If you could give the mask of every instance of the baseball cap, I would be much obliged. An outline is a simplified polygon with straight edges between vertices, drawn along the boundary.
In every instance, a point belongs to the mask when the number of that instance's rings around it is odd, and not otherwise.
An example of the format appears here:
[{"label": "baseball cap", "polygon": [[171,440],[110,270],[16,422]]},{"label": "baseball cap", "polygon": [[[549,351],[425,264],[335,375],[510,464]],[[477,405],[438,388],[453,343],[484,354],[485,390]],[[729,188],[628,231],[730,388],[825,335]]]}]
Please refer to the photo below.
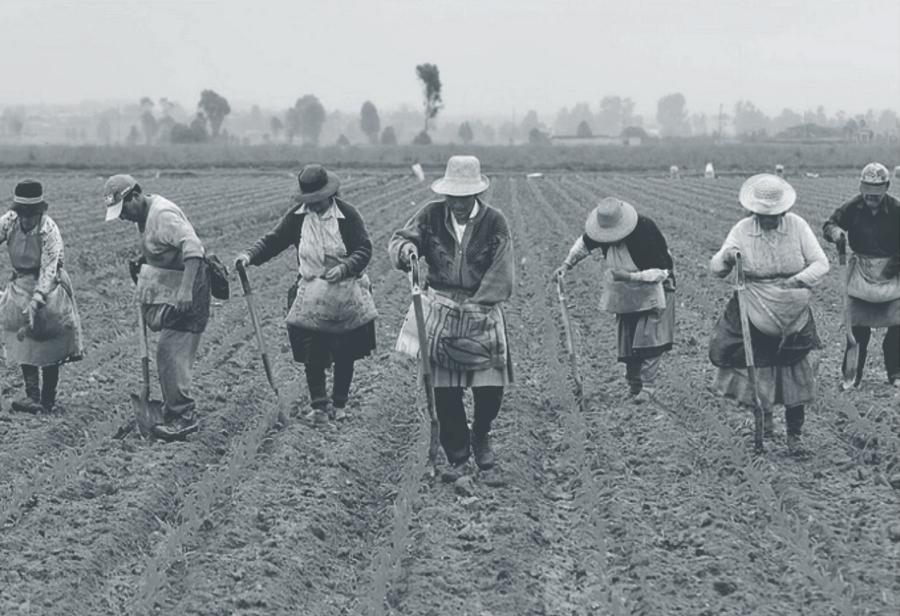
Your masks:
[{"label": "baseball cap", "polygon": [[137,184],[136,180],[132,176],[125,174],[118,174],[110,177],[106,182],[104,188],[104,199],[107,209],[105,221],[110,221],[118,218],[122,209],[123,201],[131,192]]}]

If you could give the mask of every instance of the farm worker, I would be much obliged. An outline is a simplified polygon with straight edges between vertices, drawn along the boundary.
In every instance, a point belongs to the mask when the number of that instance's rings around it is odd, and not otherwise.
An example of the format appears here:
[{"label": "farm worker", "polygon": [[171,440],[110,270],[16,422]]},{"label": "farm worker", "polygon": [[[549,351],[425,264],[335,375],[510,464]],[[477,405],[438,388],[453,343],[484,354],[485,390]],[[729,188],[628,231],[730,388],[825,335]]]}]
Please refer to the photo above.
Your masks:
[{"label": "farm worker", "polygon": [[848,286],[850,320],[853,334],[859,346],[859,356],[854,386],[859,386],[862,380],[872,328],[888,328],[882,346],[888,381],[895,387],[900,388],[900,200],[886,193],[891,183],[888,168],[878,163],[869,163],[862,171],[860,181],[860,194],[837,209],[824,225],[824,235],[827,240],[836,243],[848,242],[855,256]]},{"label": "farm worker", "polygon": [[613,197],[606,197],[587,216],[584,233],[576,239],[562,265],[555,271],[554,276],[562,276],[598,247],[605,258],[607,269],[604,288],[600,300],[600,309],[616,315],[618,360],[625,364],[625,377],[632,401],[639,404],[649,401],[656,393],[656,382],[662,355],[673,347],[675,323],[675,288],[674,265],[666,240],[656,225],[649,217],[639,214],[631,204]]},{"label": "farm worker", "polygon": [[33,413],[53,411],[55,407],[60,368],[63,363],[81,360],[83,352],[81,324],[71,281],[64,267],[64,245],[59,229],[53,219],[47,215],[48,203],[44,198],[42,185],[38,180],[26,179],[15,186],[12,208],[0,218],[0,243],[6,242],[13,271],[10,282],[0,297],[0,321],[3,327],[2,337],[7,359],[21,365],[25,385],[26,397],[11,404],[14,410]]},{"label": "farm worker", "polygon": [[[773,174],[760,174],[747,179],[740,189],[739,200],[742,206],[753,214],[733,226],[719,251],[711,259],[710,270],[719,277],[725,278],[735,266],[737,253],[741,253],[746,281],[746,291],[751,341],[764,420],[764,436],[771,437],[774,431],[772,411],[777,403],[785,406],[788,446],[792,453],[801,453],[801,432],[805,416],[805,406],[813,402],[816,391],[816,350],[821,347],[811,309],[811,288],[817,285],[829,270],[828,261],[812,230],[804,219],[788,211],[795,204],[796,192],[789,183]],[[712,334],[709,350],[710,360],[718,369],[713,386],[719,393],[751,408],[754,403],[754,393],[748,377],[737,296],[733,294]]]},{"label": "farm worker", "polygon": [[142,236],[141,243],[142,257],[132,268],[137,284],[137,294],[148,329],[159,333],[156,357],[159,380],[164,401],[164,422],[153,430],[163,440],[178,440],[199,429],[195,401],[190,395],[192,369],[202,335],[210,315],[210,277],[204,247],[187,217],[177,205],[159,195],[145,193],[132,175],[112,175],[105,184],[106,221],[119,219],[136,223]]},{"label": "farm worker", "polygon": [[[392,235],[388,249],[393,266],[404,271],[409,271],[411,255],[419,255],[427,264],[427,290],[423,295],[429,348],[420,351],[429,354],[434,381],[435,408],[439,423],[441,445],[451,465],[461,468],[473,452],[477,466],[485,470],[495,466],[495,455],[490,442],[491,425],[500,410],[505,389],[514,379],[502,303],[511,297],[514,287],[514,267],[512,239],[505,216],[485,201],[482,195],[489,187],[489,180],[482,174],[479,159],[473,156],[452,156],[448,161],[444,176],[432,183],[431,188],[440,198],[428,203]],[[412,305],[407,313],[396,349],[414,357],[420,352]],[[473,423],[469,430],[463,398],[464,388],[471,388],[474,400]]]},{"label": "farm worker", "polygon": [[[356,361],[369,355],[376,347],[375,309],[370,282],[365,271],[372,254],[372,245],[364,222],[358,211],[339,196],[340,178],[319,164],[307,164],[298,174],[299,190],[292,203],[276,226],[235,259],[237,265],[262,265],[290,247],[297,253],[298,277],[288,291],[286,324],[294,360],[304,365],[311,406],[305,418],[314,425],[345,418]],[[333,384],[330,400],[326,388],[326,369],[333,366]]]}]

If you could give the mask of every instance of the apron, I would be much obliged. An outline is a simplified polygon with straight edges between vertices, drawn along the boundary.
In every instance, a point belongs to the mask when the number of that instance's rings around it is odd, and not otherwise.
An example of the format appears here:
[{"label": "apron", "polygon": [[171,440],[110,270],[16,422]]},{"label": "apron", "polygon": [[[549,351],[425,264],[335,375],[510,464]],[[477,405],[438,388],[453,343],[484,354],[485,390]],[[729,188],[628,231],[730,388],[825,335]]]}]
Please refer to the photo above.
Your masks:
[{"label": "apron", "polygon": [[59,263],[56,278],[46,297],[46,303],[36,314],[33,330],[29,326],[26,311],[35,290],[40,272],[43,242],[40,234],[41,220],[32,232],[24,233],[18,221],[10,231],[7,241],[9,254],[14,273],[7,287],[0,295],[0,327],[7,361],[24,365],[41,366],[51,366],[81,359],[83,352],[83,345],[81,325],[70,277]]},{"label": "apron", "polygon": [[[629,312],[617,313],[617,353],[619,361],[657,356],[671,348],[674,340],[675,312],[674,291],[666,291],[663,283],[630,282],[628,287],[612,285],[611,273],[607,271],[608,276],[601,301],[601,306],[633,306],[641,309]],[[620,242],[607,250],[606,260],[609,270],[616,269],[632,273],[640,271],[635,264],[624,242]],[[623,292],[633,294],[629,296],[622,296]]]},{"label": "apron", "polygon": [[849,298],[848,307],[851,325],[870,327],[890,327],[900,325],[900,274],[890,278],[884,276],[884,271],[893,258],[872,258],[857,254],[852,257],[847,288]]}]

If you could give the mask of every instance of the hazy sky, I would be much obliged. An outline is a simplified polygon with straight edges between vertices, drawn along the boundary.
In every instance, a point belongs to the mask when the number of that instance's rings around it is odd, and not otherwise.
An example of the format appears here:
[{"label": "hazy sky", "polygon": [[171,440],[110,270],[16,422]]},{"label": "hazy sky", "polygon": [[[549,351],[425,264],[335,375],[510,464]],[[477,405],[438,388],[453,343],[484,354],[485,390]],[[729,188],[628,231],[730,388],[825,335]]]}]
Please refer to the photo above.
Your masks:
[{"label": "hazy sky", "polygon": [[562,2],[527,0],[258,0],[245,2],[236,0],[0,0],[0,104],[118,99],[168,96],[192,108],[202,88],[213,88],[237,104],[286,107],[302,94],[315,93],[328,109],[357,110],[366,98],[384,109],[407,103],[418,107],[421,95],[413,67],[429,61],[440,66],[447,115],[516,113],[520,119],[530,107],[551,115],[561,106],[587,100],[594,109],[604,94],[631,96],[645,115],[652,118],[659,96],[681,90],[690,110],[714,111],[722,101],[728,110],[739,99],[750,99],[770,115],[787,106],[800,110],[817,104],[854,113],[870,108],[900,108],[900,0],[573,0]]}]

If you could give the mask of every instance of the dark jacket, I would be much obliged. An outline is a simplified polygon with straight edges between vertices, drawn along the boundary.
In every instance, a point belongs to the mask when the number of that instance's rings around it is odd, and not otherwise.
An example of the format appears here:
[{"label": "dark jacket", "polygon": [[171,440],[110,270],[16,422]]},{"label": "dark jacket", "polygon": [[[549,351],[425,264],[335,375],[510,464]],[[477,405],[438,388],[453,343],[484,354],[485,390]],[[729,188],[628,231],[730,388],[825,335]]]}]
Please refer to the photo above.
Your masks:
[{"label": "dark jacket", "polygon": [[393,234],[389,244],[389,254],[394,266],[407,271],[409,265],[400,262],[400,254],[405,245],[412,243],[428,265],[428,284],[436,290],[450,292],[460,291],[473,303],[492,305],[505,301],[511,296],[514,288],[514,265],[512,241],[506,219],[502,213],[479,199],[479,209],[474,219],[468,222],[461,246],[456,238],[446,201],[435,201],[427,204],[400,229]]},{"label": "dark jacket", "polygon": [[[635,229],[623,240],[637,268],[641,271],[649,269],[666,269],[670,271],[670,280],[674,289],[674,263],[668,248],[666,240],[654,222],[649,218],[639,215]],[[599,247],[605,257],[612,244],[597,242],[584,233],[583,241],[589,252]]]},{"label": "dark jacket", "polygon": [[[339,231],[348,253],[344,261],[348,268],[348,276],[359,276],[367,266],[372,256],[372,245],[362,218],[354,207],[335,196],[335,201],[344,218],[338,220]],[[301,204],[295,204],[290,207],[276,226],[253,244],[248,253],[251,265],[260,265],[275,257],[289,247],[298,248],[304,221],[306,214],[296,214]]]},{"label": "dark jacket", "polygon": [[831,241],[831,232],[835,226],[847,232],[850,247],[854,253],[871,257],[894,257],[900,255],[900,201],[887,193],[874,216],[869,210],[862,196],[858,195],[837,209],[825,223],[823,228],[825,238]]}]

